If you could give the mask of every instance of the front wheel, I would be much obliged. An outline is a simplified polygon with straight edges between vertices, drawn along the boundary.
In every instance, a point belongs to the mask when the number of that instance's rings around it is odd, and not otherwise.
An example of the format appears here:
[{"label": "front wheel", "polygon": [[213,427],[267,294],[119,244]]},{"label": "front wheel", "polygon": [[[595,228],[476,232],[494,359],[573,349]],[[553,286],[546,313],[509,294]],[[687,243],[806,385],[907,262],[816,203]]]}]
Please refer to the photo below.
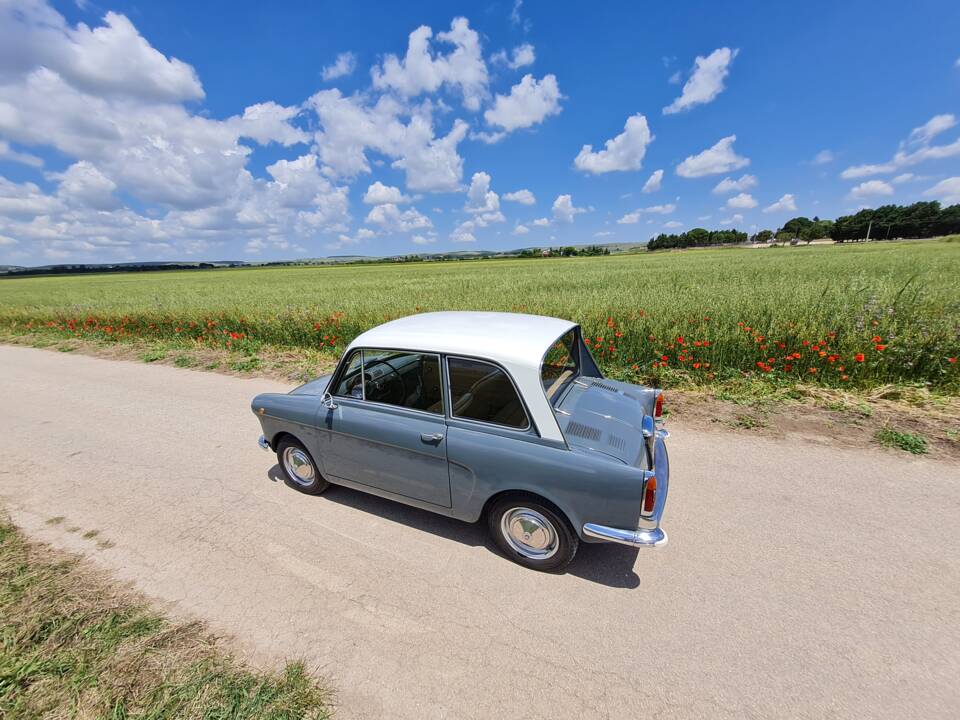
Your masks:
[{"label": "front wheel", "polygon": [[291,438],[285,438],[278,443],[277,454],[279,464],[283,472],[285,481],[288,486],[306,494],[319,495],[329,487],[329,483],[321,476],[311,455],[302,444]]},{"label": "front wheel", "polygon": [[521,565],[535,570],[555,572],[564,568],[572,561],[578,549],[579,539],[558,509],[535,496],[518,494],[498,500],[490,509],[487,518],[489,531],[495,543],[508,558]]}]

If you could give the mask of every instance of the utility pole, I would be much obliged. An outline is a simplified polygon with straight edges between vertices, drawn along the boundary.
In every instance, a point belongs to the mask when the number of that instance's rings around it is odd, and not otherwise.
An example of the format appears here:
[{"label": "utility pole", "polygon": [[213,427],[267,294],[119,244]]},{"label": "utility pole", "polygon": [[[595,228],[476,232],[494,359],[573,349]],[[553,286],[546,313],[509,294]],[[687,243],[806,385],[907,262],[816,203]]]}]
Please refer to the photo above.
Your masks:
[{"label": "utility pole", "polygon": [[868,228],[866,237],[866,241],[869,242],[871,229],[872,227],[872,220],[868,223]]}]

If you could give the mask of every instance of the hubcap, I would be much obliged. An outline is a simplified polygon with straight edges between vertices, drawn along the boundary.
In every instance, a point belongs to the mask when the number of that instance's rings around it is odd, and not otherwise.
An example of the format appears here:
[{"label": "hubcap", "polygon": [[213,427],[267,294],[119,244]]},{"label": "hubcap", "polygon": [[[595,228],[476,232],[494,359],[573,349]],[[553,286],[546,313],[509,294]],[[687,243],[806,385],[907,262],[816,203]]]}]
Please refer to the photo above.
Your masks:
[{"label": "hubcap", "polygon": [[284,466],[289,477],[298,484],[306,486],[312,484],[315,478],[315,470],[309,457],[304,451],[299,448],[293,447],[288,447],[284,449],[283,458]]},{"label": "hubcap", "polygon": [[540,513],[529,508],[517,507],[509,510],[503,514],[501,522],[501,531],[508,544],[519,554],[532,559],[547,559],[556,553],[559,544],[557,532],[552,523]]}]

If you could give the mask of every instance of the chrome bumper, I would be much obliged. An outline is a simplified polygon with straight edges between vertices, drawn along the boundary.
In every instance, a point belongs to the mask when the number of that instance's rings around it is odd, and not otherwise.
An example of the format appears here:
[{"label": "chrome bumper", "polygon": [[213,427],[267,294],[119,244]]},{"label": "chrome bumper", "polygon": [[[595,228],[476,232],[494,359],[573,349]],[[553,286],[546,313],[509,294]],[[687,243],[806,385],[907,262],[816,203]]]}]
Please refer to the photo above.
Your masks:
[{"label": "chrome bumper", "polygon": [[266,451],[270,451],[271,447],[265,437],[262,434],[258,439],[258,443],[261,448]]},{"label": "chrome bumper", "polygon": [[636,547],[659,547],[665,545],[668,540],[666,533],[661,528],[628,530],[609,527],[590,523],[586,523],[583,527],[583,534],[589,537],[610,542]]}]

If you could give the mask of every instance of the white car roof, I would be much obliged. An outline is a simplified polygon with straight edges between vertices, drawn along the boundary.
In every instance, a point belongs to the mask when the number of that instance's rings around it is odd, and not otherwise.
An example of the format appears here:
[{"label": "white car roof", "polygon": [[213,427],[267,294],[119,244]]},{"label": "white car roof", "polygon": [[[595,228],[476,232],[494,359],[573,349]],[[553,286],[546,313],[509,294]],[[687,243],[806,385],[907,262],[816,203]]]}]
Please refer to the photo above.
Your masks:
[{"label": "white car roof", "polygon": [[542,437],[563,441],[563,437],[550,404],[543,390],[540,374],[541,361],[552,343],[577,324],[570,321],[544,316],[496,312],[449,311],[415,314],[384,323],[361,334],[348,346],[348,351],[356,347],[427,351],[492,360],[507,369],[516,383]]}]

